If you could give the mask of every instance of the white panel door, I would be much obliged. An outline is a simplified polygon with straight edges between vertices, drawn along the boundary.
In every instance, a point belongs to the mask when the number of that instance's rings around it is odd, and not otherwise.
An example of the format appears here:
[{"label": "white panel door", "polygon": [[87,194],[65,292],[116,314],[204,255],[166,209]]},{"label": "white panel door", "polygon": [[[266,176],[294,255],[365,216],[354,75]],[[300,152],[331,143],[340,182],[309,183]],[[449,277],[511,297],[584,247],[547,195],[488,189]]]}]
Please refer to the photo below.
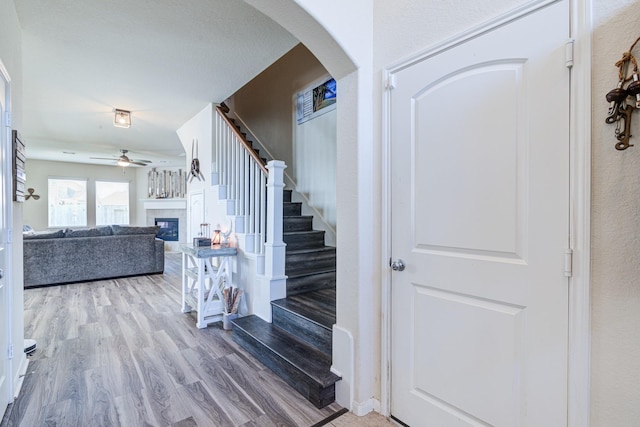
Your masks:
[{"label": "white panel door", "polygon": [[392,273],[392,416],[412,426],[566,426],[567,398],[568,280],[564,275],[563,255],[569,242],[569,71],[565,65],[565,47],[569,34],[569,8],[566,0],[546,6],[394,73],[396,87],[391,93],[392,201],[392,257],[403,260],[407,269]]}]

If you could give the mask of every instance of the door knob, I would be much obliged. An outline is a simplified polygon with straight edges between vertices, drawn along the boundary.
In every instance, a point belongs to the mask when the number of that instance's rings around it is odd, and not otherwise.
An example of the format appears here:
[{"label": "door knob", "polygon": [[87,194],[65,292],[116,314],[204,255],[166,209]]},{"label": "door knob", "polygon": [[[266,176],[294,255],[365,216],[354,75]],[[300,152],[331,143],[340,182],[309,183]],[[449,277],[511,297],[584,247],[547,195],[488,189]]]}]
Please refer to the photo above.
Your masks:
[{"label": "door knob", "polygon": [[393,261],[390,260],[390,264],[391,268],[395,271],[402,271],[405,269],[405,265],[403,261],[400,259]]}]

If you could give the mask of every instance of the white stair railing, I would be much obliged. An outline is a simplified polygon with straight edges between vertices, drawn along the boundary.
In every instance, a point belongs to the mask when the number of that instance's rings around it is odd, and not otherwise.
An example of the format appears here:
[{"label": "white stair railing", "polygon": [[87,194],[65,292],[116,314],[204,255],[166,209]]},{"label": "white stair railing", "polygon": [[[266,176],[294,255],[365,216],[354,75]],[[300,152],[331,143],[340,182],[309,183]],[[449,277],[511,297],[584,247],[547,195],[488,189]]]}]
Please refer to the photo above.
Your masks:
[{"label": "white stair railing", "polygon": [[[241,220],[236,223],[236,232],[245,234],[245,251],[256,254],[264,260],[266,247],[273,248],[285,247],[282,240],[282,195],[267,198],[267,185],[280,193],[284,185],[282,172],[286,167],[282,161],[271,161],[267,167],[220,107],[216,107],[214,148],[214,172],[218,177],[218,183],[226,190],[222,197],[233,202],[234,215]],[[265,271],[284,274],[284,256],[269,254],[266,262],[276,264],[267,266],[258,261],[258,274],[265,274]],[[269,237],[269,245],[265,245]],[[274,234],[268,235],[267,230]],[[270,173],[271,169],[277,173]]]}]

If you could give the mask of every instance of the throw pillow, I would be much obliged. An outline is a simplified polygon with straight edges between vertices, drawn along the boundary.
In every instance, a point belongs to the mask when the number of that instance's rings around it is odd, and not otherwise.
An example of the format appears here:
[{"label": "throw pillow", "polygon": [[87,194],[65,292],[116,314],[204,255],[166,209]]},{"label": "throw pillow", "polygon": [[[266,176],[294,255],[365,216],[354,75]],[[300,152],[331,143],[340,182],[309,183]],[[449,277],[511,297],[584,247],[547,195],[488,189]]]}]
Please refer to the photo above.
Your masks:
[{"label": "throw pillow", "polygon": [[150,234],[157,235],[158,231],[160,230],[160,226],[128,226],[112,225],[111,227],[114,235],[127,235],[146,234]]},{"label": "throw pillow", "polygon": [[59,230],[54,232],[48,231],[40,232],[36,232],[32,234],[25,234],[23,235],[23,239],[46,239],[59,238],[63,238],[65,234],[63,230]]}]

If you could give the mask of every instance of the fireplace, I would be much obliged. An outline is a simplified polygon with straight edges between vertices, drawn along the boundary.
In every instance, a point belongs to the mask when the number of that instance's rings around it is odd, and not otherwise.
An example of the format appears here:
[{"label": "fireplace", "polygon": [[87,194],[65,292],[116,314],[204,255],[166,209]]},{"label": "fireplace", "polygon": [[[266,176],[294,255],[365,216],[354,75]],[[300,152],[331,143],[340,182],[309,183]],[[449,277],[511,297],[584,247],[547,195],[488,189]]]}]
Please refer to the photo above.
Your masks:
[{"label": "fireplace", "polygon": [[179,241],[179,218],[155,218],[155,225],[159,225],[160,229],[158,232],[157,237],[165,241]]}]

